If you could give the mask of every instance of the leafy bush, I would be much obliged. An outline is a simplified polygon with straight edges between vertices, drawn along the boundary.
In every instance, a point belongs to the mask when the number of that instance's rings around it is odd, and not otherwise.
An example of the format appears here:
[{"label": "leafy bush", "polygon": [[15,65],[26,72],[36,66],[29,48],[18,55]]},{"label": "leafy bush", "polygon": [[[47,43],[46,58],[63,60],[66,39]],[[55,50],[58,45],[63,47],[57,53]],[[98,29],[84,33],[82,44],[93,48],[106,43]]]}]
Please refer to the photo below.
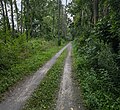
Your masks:
[{"label": "leafy bush", "polygon": [[[116,57],[117,55],[112,52],[111,46],[110,46],[106,43],[105,43],[94,36],[94,34],[90,34],[92,35],[88,38],[83,35],[81,35],[81,37],[76,39],[74,43],[75,51],[74,49],[76,60],[75,58],[75,62],[76,74],[78,78],[78,82],[79,82],[83,89],[84,98],[87,106],[90,110],[109,110],[120,109],[120,106],[116,104],[120,103],[119,102],[120,95],[119,93],[120,89],[119,84],[120,86],[120,74],[120,70],[118,65],[116,61]],[[117,98],[117,103],[116,101]]]},{"label": "leafy bush", "polygon": [[120,35],[119,32],[119,27],[120,29],[119,22],[118,21],[108,18],[110,17],[106,17],[102,19],[96,24],[95,29],[92,34],[93,34],[98,38],[101,40],[99,41],[103,40],[105,45],[105,43],[112,45],[111,46],[112,48],[114,53],[118,53],[119,49],[120,38],[119,35]]}]

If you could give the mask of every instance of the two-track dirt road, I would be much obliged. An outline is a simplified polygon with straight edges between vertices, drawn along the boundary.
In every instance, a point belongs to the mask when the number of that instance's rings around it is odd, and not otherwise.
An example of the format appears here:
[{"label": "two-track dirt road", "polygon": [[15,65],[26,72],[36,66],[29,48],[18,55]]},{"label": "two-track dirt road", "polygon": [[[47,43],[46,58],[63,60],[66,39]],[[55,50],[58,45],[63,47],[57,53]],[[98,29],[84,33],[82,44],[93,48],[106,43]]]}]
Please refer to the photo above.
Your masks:
[{"label": "two-track dirt road", "polygon": [[[27,100],[31,95],[40,83],[43,78],[44,78],[48,71],[55,63],[57,59],[67,47],[68,50],[68,55],[65,61],[65,63],[63,75],[61,80],[60,89],[58,95],[58,99],[56,103],[56,107],[55,110],[83,110],[83,108],[82,104],[78,103],[76,99],[78,99],[76,88],[74,86],[71,75],[71,58],[72,44],[70,43],[63,48],[50,60],[41,68],[35,73],[27,79],[22,83],[17,86],[16,87],[12,92],[4,101],[0,103],[0,110],[21,110],[25,104]],[[37,109],[39,110],[39,108]]]}]

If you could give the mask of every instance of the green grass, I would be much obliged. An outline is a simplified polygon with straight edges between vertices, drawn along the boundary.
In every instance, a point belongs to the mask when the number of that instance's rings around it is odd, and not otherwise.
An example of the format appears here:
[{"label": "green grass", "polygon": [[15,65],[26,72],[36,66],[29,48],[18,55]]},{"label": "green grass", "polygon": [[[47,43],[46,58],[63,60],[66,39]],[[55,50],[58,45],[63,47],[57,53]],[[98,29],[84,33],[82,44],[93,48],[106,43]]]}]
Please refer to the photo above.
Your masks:
[{"label": "green grass", "polygon": [[[2,100],[4,92],[5,92],[17,82],[23,79],[24,77],[29,75],[33,73],[47,61],[57,52],[63,47],[63,45],[59,47],[52,41],[49,41],[49,42],[42,39],[32,39],[32,40],[26,43],[21,45],[19,44],[15,44],[13,49],[13,45],[9,45],[10,49],[6,49],[6,46],[5,49],[10,51],[11,52],[5,51],[5,53],[3,55],[5,54],[5,59],[1,65],[5,64],[4,65],[7,67],[9,68],[0,70],[0,101]],[[15,57],[15,53],[16,55],[17,53],[17,57]],[[7,61],[8,60],[7,64],[5,61]],[[13,58],[10,57],[14,56]],[[9,54],[12,53],[11,55]],[[13,63],[9,63],[10,62],[11,62]],[[9,66],[8,65],[9,64]]]},{"label": "green grass", "polygon": [[49,70],[46,76],[42,81],[39,86],[33,94],[31,98],[28,101],[23,110],[54,110],[55,107],[56,97],[59,90],[59,86],[62,73],[63,73],[64,61],[67,54],[67,53],[66,49],[59,58],[53,67]]}]

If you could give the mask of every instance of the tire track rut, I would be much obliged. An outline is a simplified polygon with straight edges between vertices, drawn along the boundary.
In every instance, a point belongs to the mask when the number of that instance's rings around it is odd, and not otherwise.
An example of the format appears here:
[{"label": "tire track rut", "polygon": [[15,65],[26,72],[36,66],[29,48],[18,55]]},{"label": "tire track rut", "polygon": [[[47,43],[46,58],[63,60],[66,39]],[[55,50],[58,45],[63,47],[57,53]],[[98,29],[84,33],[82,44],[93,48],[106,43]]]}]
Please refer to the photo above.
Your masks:
[{"label": "tire track rut", "polygon": [[75,85],[73,80],[72,77],[72,69],[71,58],[72,44],[70,43],[68,47],[68,55],[65,62],[64,70],[63,75],[61,81],[60,88],[58,96],[58,98],[55,110],[85,110],[83,106],[83,104],[80,97],[79,93],[80,93],[77,87],[74,87],[77,85]]},{"label": "tire track rut", "polygon": [[70,44],[68,44],[63,48],[50,60],[41,68],[29,78],[24,82],[20,85],[17,86],[12,92],[4,101],[0,103],[0,110],[18,110],[22,109],[22,108],[25,104],[26,101],[31,95],[37,87],[38,86],[40,82],[44,77],[47,73],[47,72],[55,63],[57,59],[61,54]]}]

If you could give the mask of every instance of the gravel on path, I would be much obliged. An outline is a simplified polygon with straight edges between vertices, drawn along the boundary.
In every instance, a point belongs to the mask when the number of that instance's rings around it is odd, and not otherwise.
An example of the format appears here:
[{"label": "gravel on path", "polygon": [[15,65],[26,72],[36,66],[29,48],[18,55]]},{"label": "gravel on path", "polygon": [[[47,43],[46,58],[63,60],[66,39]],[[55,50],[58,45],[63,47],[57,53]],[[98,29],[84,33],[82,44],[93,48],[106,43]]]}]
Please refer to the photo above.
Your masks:
[{"label": "gravel on path", "polygon": [[80,91],[75,86],[72,76],[72,69],[71,58],[72,44],[70,43],[68,47],[68,55],[65,62],[64,70],[63,75],[61,80],[60,89],[58,95],[58,99],[57,101],[55,110],[84,110],[84,108],[78,92]]},{"label": "gravel on path", "polygon": [[50,60],[42,67],[35,73],[27,79],[24,82],[17,86],[16,87],[9,96],[10,97],[6,97],[6,99],[2,102],[0,104],[0,110],[21,110],[25,104],[25,103],[27,100],[31,95],[37,87],[41,81],[45,76],[47,73],[47,72],[55,63],[57,59],[61,54],[70,44],[68,44],[63,48]]}]

